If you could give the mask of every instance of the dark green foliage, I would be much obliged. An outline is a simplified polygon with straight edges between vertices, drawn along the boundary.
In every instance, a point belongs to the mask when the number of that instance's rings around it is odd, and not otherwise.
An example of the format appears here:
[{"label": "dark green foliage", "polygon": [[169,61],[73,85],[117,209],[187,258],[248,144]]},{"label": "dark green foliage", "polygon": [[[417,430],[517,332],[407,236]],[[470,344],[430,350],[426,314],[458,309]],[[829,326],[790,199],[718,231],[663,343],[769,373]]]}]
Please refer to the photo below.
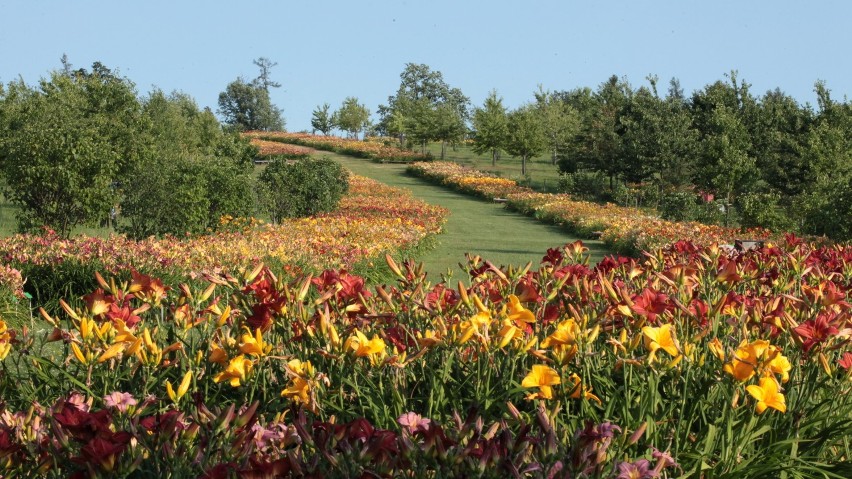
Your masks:
[{"label": "dark green foliage", "polygon": [[170,234],[201,233],[217,227],[222,215],[251,216],[255,210],[255,183],[253,177],[253,159],[258,152],[247,140],[234,133],[223,133],[211,112],[199,110],[194,101],[182,94],[165,95],[156,91],[145,101],[145,112],[152,126],[152,151],[148,160],[139,164],[122,184],[124,195],[121,212],[123,220],[120,230],[135,238]]},{"label": "dark green foliage", "polygon": [[348,189],[348,174],[339,163],[329,159],[306,159],[291,161],[278,158],[272,161],[261,174],[259,178],[265,205],[273,221],[277,222],[284,218],[303,217],[336,210],[341,197]]},{"label": "dark green foliage", "polygon": [[725,218],[725,213],[719,202],[704,202],[701,197],[693,192],[670,192],[661,195],[658,209],[663,218],[672,221],[696,221],[709,224],[719,224],[723,222]]},{"label": "dark green foliage", "polygon": [[281,115],[281,111],[271,103],[268,90],[255,82],[247,82],[241,78],[228,84],[224,92],[221,92],[218,99],[219,113],[224,118],[224,122],[239,131],[253,130],[272,131],[279,131],[284,129],[284,121]]},{"label": "dark green foliage", "polygon": [[80,70],[67,75],[55,72],[36,87],[30,87],[20,82],[12,83],[2,97],[2,124],[0,130],[0,162],[8,187],[5,195],[22,208],[19,218],[19,229],[27,231],[46,225],[66,237],[76,225],[92,225],[106,219],[119,198],[114,186],[114,178],[128,171],[145,153],[144,141],[137,134],[145,125],[132,83],[117,76],[97,62],[91,72]]},{"label": "dark green foliage", "polygon": [[776,193],[755,193],[749,192],[739,196],[736,205],[740,226],[746,228],[761,227],[770,229],[774,231],[788,231],[794,227],[791,220],[779,205],[781,198],[780,194]]}]

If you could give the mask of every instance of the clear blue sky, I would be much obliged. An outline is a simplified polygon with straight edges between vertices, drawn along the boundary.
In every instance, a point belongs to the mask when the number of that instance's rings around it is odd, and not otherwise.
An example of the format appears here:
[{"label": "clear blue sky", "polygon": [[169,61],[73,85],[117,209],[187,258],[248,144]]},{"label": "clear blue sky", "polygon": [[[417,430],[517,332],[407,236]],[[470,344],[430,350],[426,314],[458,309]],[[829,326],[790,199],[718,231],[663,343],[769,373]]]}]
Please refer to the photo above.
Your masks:
[{"label": "clear blue sky", "polygon": [[252,80],[258,73],[251,60],[263,56],[279,63],[271,72],[282,87],[272,91],[272,101],[284,110],[288,131],[309,129],[312,109],[327,101],[336,109],[346,96],[356,96],[374,112],[399,86],[399,75],[407,62],[424,63],[443,73],[444,79],[480,105],[490,90],[495,88],[510,108],[531,100],[538,83],[548,90],[564,90],[582,86],[596,87],[613,74],[627,78],[634,87],[645,83],[647,74],[657,74],[664,85],[675,75],[689,94],[736,68],[757,95],[778,87],[801,102],[816,103],[812,87],[816,79],[825,80],[837,100],[852,93],[851,31],[852,1],[731,0],[699,1],[680,0],[536,1],[396,0],[236,1],[0,0],[0,82],[6,83],[21,76],[32,85],[59,65],[64,52],[75,67],[88,67],[97,60],[134,81],[141,94],[156,86],[166,91],[181,90],[215,111],[219,91],[239,76]]}]

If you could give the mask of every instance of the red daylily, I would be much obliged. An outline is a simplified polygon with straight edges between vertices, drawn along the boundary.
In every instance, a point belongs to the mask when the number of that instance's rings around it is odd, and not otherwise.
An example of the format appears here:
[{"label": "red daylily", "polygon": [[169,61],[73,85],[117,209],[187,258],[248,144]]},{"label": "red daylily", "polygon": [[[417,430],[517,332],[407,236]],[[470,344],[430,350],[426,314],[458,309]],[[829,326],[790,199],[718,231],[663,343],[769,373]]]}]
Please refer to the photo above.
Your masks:
[{"label": "red daylily", "polygon": [[807,320],[794,329],[795,333],[799,335],[803,340],[802,349],[807,354],[813,348],[833,336],[838,334],[839,330],[828,321],[827,314],[823,313],[816,318]]},{"label": "red daylily", "polygon": [[645,288],[640,294],[632,298],[633,304],[630,310],[641,316],[647,317],[650,322],[656,322],[658,315],[663,314],[666,310],[671,309],[672,305],[668,296],[665,294],[650,288]]}]

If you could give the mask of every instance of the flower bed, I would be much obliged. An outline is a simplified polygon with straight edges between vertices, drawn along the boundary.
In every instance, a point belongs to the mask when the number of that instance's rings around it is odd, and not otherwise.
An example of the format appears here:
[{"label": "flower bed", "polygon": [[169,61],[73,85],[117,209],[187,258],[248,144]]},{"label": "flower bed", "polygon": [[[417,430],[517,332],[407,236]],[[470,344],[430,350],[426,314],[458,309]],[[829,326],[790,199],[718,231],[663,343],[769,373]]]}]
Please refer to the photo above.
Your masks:
[{"label": "flower bed", "polygon": [[616,251],[628,254],[633,254],[669,245],[683,239],[688,239],[702,245],[733,243],[736,238],[745,238],[763,240],[772,237],[768,230],[744,230],[691,222],[674,222],[661,219],[642,210],[609,204],[604,205],[583,201],[576,201],[566,194],[538,193],[528,188],[518,186],[516,182],[449,162],[412,163],[408,168],[409,172],[423,178],[461,191],[488,199],[499,198],[506,199],[508,207],[544,221],[565,226],[575,234],[587,238],[599,235],[604,242]]},{"label": "flower bed", "polygon": [[326,268],[347,268],[415,247],[427,237],[440,232],[447,214],[445,209],[429,205],[412,197],[408,192],[351,174],[349,192],[342,198],[338,211],[313,217],[287,220],[277,226],[256,221],[236,227],[232,225],[210,234],[196,237],[134,240],[118,235],[105,238],[82,236],[64,239],[50,233],[43,235],[17,235],[0,240],[0,256],[4,263],[27,273],[37,269],[47,273],[64,265],[95,265],[104,272],[115,273],[132,269],[160,274],[168,272],[178,275],[212,270],[235,271],[263,261],[292,265],[297,270],[319,271]]},{"label": "flower bed", "polygon": [[354,140],[331,136],[323,136],[304,133],[270,132],[262,132],[254,131],[244,133],[251,138],[268,141],[292,144],[364,158],[383,163],[408,163],[418,161],[430,161],[430,156],[386,145],[382,143]]},{"label": "flower bed", "polygon": [[852,272],[852,247],[814,247],[789,236],[784,243],[736,255],[686,242],[652,251],[642,260],[613,256],[592,267],[580,242],[548,251],[538,269],[501,269],[477,259],[469,265],[470,283],[432,285],[412,264],[388,263],[398,279],[394,285],[368,288],[362,278],[337,270],[286,281],[265,267],[238,274],[207,276],[207,281],[170,290],[156,279],[137,273],[125,284],[98,277],[99,287],[57,315],[41,314],[48,331],[45,343],[29,329],[13,330],[0,323],[0,388],[0,469],[3,475],[33,474],[61,476],[116,477],[130,474],[202,477],[513,477],[777,477],[783,474],[848,477],[852,418],[849,285]]},{"label": "flower bed", "polygon": [[314,150],[310,148],[302,146],[274,141],[263,140],[259,138],[254,137],[250,140],[252,145],[258,147],[260,157],[275,156],[300,157],[310,155]]}]

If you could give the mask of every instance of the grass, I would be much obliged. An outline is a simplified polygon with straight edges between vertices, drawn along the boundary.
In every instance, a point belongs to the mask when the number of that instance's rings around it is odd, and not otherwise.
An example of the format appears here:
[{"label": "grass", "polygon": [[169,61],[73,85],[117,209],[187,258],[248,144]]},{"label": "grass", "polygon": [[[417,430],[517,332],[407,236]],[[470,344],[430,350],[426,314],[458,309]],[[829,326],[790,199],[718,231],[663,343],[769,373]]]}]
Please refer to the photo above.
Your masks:
[{"label": "grass", "polygon": [[[527,175],[525,179],[521,174],[521,159],[512,157],[503,152],[496,166],[492,166],[490,154],[479,155],[473,152],[469,145],[460,145],[455,148],[447,146],[445,161],[450,161],[479,170],[489,172],[507,178],[516,180],[520,184],[544,192],[556,192],[559,176],[558,167],[552,164],[549,152],[535,157],[527,161]],[[436,160],[440,160],[441,148],[441,142],[427,144],[427,150]]]},{"label": "grass", "polygon": [[[479,255],[497,265],[524,265],[531,260],[536,266],[548,248],[557,247],[577,240],[562,228],[543,224],[534,219],[506,210],[502,205],[473,198],[407,175],[405,171],[406,165],[381,164],[327,152],[320,152],[315,155],[328,157],[337,161],[354,173],[371,178],[391,186],[409,189],[418,198],[428,203],[445,207],[451,211],[444,233],[438,237],[436,247],[418,258],[433,278],[451,270],[456,277],[461,273],[457,263],[464,262],[466,253]],[[601,242],[583,240],[590,249],[593,263],[612,253]]]}]

